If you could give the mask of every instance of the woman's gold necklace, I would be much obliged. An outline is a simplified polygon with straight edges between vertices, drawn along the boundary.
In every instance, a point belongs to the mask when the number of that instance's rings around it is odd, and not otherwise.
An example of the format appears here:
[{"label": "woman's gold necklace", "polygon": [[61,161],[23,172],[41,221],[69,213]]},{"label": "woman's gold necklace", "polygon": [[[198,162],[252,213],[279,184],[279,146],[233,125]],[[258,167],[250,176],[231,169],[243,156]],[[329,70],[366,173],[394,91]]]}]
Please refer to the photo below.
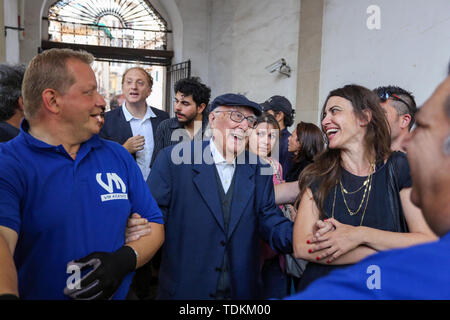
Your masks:
[{"label": "woman's gold necklace", "polygon": [[[363,183],[362,186],[355,191],[350,192],[345,189],[342,184],[342,179],[339,180],[339,183],[343,199],[348,212],[350,216],[356,215],[361,209],[365,199],[366,199],[365,204],[360,223],[360,227],[362,225],[369,200],[371,189],[372,182],[372,178],[374,171],[374,164],[371,164],[370,169],[371,172]],[[362,199],[358,208],[354,213],[348,206],[345,198],[345,194],[353,194],[361,190],[364,186],[364,191]],[[332,218],[334,218],[334,214],[336,195],[338,184],[336,181],[332,211]],[[365,198],[367,194],[367,199]]]}]

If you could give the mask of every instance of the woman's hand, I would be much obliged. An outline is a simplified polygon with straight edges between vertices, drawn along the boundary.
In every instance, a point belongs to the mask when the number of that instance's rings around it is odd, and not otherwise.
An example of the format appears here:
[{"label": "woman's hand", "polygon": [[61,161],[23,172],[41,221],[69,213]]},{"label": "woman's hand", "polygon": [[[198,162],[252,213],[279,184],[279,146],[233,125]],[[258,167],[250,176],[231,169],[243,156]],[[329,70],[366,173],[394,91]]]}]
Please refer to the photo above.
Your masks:
[{"label": "woman's hand", "polygon": [[319,220],[315,223],[314,230],[314,231],[311,239],[309,239],[311,244],[312,243],[318,242],[321,240],[317,240],[329,232],[335,230],[335,229],[334,225],[330,222],[326,220]]},{"label": "woman's hand", "polygon": [[332,218],[322,221],[318,221],[316,224],[317,230],[309,241],[311,248],[307,251],[311,254],[316,253],[316,261],[326,260],[327,263],[331,263],[338,258],[352,250],[361,244],[358,227],[343,224]]},{"label": "woman's hand", "polygon": [[138,214],[134,212],[128,220],[127,226],[125,234],[125,243],[127,243],[138,240],[141,237],[147,235],[151,233],[151,228],[150,224],[147,219],[143,218]]}]

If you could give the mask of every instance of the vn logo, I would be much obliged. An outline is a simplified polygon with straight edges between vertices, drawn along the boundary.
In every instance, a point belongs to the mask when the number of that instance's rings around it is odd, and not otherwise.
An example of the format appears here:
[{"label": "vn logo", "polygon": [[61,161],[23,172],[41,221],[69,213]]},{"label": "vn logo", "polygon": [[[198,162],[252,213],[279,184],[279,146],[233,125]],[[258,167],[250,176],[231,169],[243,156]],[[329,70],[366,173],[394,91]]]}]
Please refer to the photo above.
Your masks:
[{"label": "vn logo", "polygon": [[[111,200],[128,199],[128,195],[126,192],[126,187],[122,179],[115,173],[106,173],[106,184],[102,179],[102,173],[96,173],[96,179],[100,186],[109,193],[101,195],[102,202]],[[114,189],[122,192],[119,193],[114,193]]]}]

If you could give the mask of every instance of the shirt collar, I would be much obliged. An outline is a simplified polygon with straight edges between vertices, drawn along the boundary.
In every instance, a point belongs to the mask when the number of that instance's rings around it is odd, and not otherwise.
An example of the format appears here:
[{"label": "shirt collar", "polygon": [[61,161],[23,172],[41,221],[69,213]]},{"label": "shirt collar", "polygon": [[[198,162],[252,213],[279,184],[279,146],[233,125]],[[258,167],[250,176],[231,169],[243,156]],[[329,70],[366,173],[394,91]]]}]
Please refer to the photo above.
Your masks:
[{"label": "shirt collar", "polygon": [[210,148],[213,159],[215,164],[225,164],[232,165],[234,168],[236,164],[236,159],[234,159],[232,163],[227,163],[225,159],[221,153],[220,153],[215,144],[212,138],[210,140]]},{"label": "shirt collar", "polygon": [[[36,138],[29,134],[29,124],[27,120],[23,119],[21,126],[20,134],[27,143],[34,148],[44,150],[60,152],[66,149],[61,145],[56,146],[48,144],[47,143]],[[90,139],[86,141],[81,144],[80,148],[95,148],[100,146],[101,142],[99,136],[95,134]]]},{"label": "shirt collar", "polygon": [[143,119],[140,119],[136,118],[130,113],[126,107],[126,102],[124,101],[122,108],[125,118],[127,122],[131,121],[132,119],[136,119],[144,121],[151,118],[155,118],[156,116],[156,115],[147,104],[146,107],[147,109]]}]

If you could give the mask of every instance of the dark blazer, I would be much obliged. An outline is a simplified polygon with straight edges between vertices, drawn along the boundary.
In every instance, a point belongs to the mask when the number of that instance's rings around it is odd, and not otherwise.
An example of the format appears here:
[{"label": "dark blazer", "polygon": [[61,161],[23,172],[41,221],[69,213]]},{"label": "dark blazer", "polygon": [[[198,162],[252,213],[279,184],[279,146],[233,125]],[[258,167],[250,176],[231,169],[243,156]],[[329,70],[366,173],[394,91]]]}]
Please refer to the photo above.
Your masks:
[{"label": "dark blazer", "polygon": [[14,138],[19,134],[20,130],[6,122],[0,122],[0,142],[6,142]]},{"label": "dark blazer", "polygon": [[[284,253],[292,252],[292,222],[285,218],[274,201],[273,180],[272,175],[261,175],[260,171],[264,165],[259,160],[257,164],[242,164],[238,161],[235,171],[235,184],[228,230],[226,234],[214,164],[207,164],[201,154],[210,156],[209,141],[185,142],[162,149],[157,156],[148,180],[151,192],[163,213],[165,221],[165,240],[162,250],[162,259],[159,274],[158,299],[212,299],[216,291],[221,265],[225,250],[228,249],[230,265],[231,291],[231,299],[254,299],[261,298],[260,261],[260,236],[273,248]],[[180,156],[188,154],[186,163],[176,164],[177,158],[170,156],[174,148],[180,152]],[[249,154],[245,152],[247,159]]]},{"label": "dark blazer", "polygon": [[[117,142],[122,145],[131,137],[133,136],[130,124],[126,120],[123,112],[121,107],[105,113],[105,120],[104,125],[99,134],[103,138]],[[151,119],[153,135],[155,138],[157,128],[160,122],[164,120],[169,118],[168,113],[153,107],[150,107],[153,112],[155,113],[156,117]]]},{"label": "dark blazer", "polygon": [[[151,165],[154,162],[159,151],[164,148],[169,146],[174,145],[183,141],[187,141],[192,140],[182,124],[180,124],[176,116],[172,118],[168,119],[161,122],[156,132],[155,139],[155,146],[154,151],[152,156]],[[197,132],[193,139],[194,140],[203,140],[210,139],[205,134],[209,122],[205,112],[202,118],[202,129]],[[175,131],[181,129],[183,134],[184,135],[180,135],[178,141],[172,141],[172,135]]]}]

